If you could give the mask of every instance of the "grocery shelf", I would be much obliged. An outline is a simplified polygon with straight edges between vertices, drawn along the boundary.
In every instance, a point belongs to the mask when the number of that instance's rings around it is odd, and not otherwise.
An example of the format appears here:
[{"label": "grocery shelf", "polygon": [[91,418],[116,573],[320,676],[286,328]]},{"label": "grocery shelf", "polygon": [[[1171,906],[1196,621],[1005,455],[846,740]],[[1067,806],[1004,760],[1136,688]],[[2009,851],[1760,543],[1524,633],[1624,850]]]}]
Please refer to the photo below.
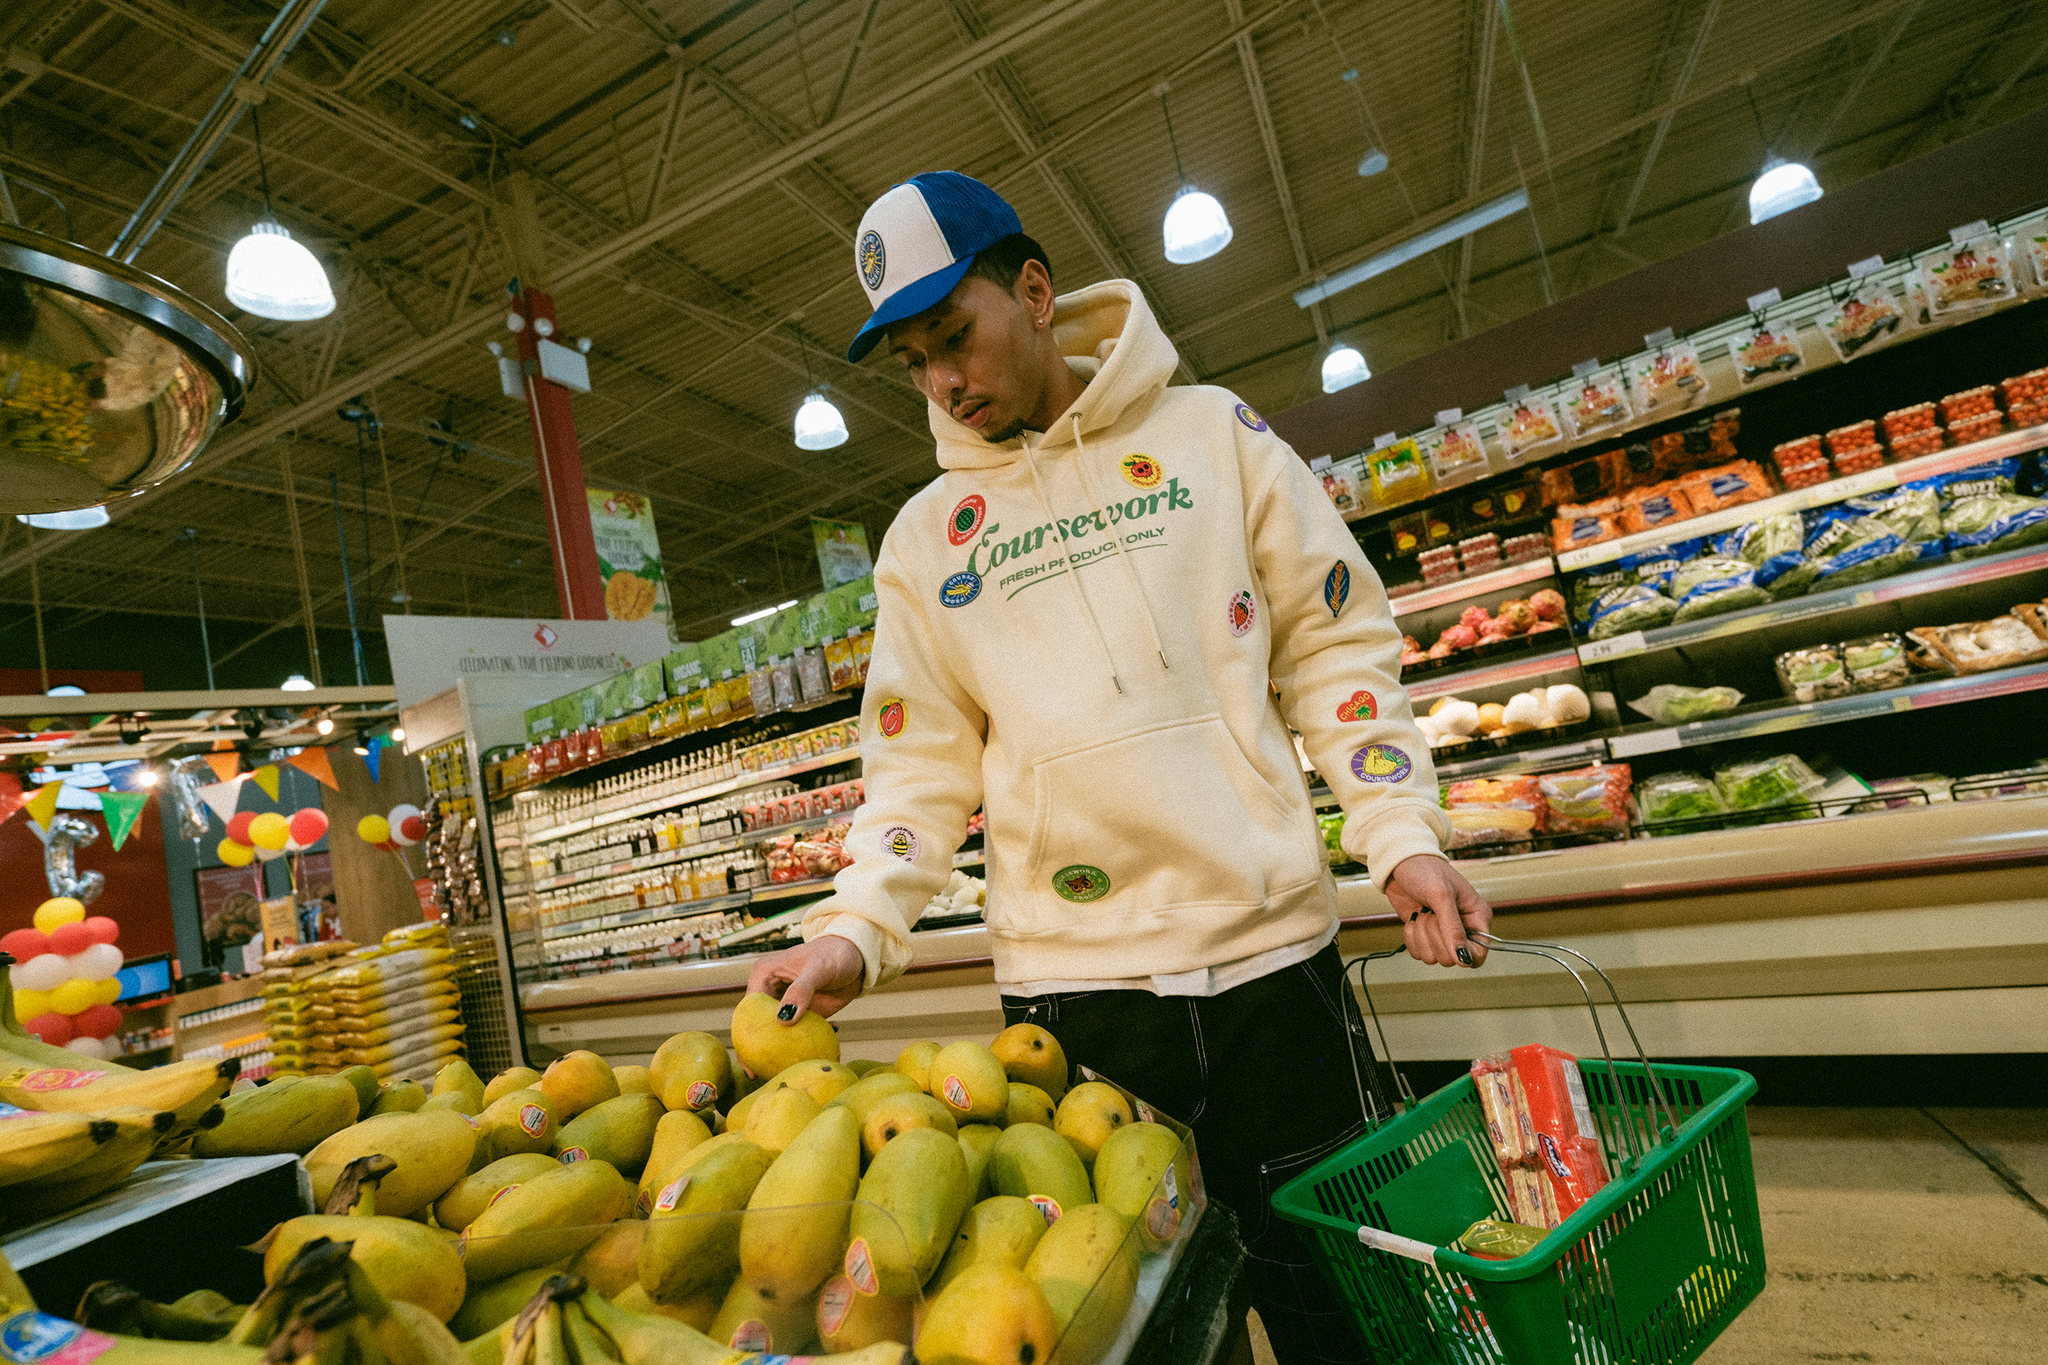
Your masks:
[{"label": "grocery shelf", "polygon": [[1558,572],[1551,557],[1545,556],[1537,560],[1516,564],[1475,577],[1390,597],[1390,606],[1396,619],[1473,598],[1507,590],[1516,586],[1552,577]]},{"label": "grocery shelf", "polygon": [[801,762],[747,773],[730,778],[628,803],[562,824],[526,832],[526,843],[533,844],[550,842],[622,820],[688,805],[826,768],[856,763],[861,759],[858,748],[850,748]]},{"label": "grocery shelf", "polygon": [[534,881],[528,889],[535,892],[563,889],[635,871],[661,867],[733,851],[782,836],[822,828],[836,820],[851,818],[851,812],[839,812],[831,815],[754,830],[713,842],[688,844],[603,865]]},{"label": "grocery shelf", "polygon": [[1748,738],[2048,688],[2048,663],[2019,666],[1982,674],[1943,679],[1881,691],[1716,718],[1675,727],[1660,727],[1621,733],[1608,739],[1609,752],[1617,759],[1725,741]]},{"label": "grocery shelf", "polygon": [[2022,454],[2048,444],[2048,423],[2018,430],[1902,462],[1725,509],[1557,555],[1559,571],[1580,570],[1682,540],[1726,531],[1775,513],[1807,510],[2012,455]]},{"label": "grocery shelf", "polygon": [[1941,565],[1873,582],[1817,593],[1659,629],[1631,632],[1579,646],[1580,663],[1590,664],[1662,650],[1683,648],[1711,639],[1727,637],[1889,601],[1895,601],[2048,569],[2048,547],[2034,546],[1989,556]]},{"label": "grocery shelf", "polygon": [[799,922],[811,907],[802,906],[762,920],[741,930],[720,937],[718,944],[721,951],[728,947],[762,938]]},{"label": "grocery shelf", "polygon": [[753,890],[749,894],[752,901],[756,903],[779,900],[815,893],[829,892],[833,885],[834,877],[805,879],[801,881],[779,884]]},{"label": "grocery shelf", "polygon": [[655,923],[667,920],[689,919],[745,906],[750,901],[751,893],[742,892],[718,897],[678,902],[603,915],[565,924],[542,927],[540,937],[545,941],[553,941],[600,930]]},{"label": "grocery shelf", "polygon": [[957,853],[953,856],[952,865],[956,870],[968,867],[979,866],[984,866],[986,862],[986,849],[977,849]]},{"label": "grocery shelf", "polygon": [[[1516,656],[1497,664],[1442,674],[1431,674],[1403,687],[1413,702],[1470,690],[1479,690],[1559,671],[1579,668],[1579,655],[1575,648],[1568,645],[1556,650]],[[1569,638],[1566,632],[1557,632],[1563,638]]]},{"label": "grocery shelf", "polygon": [[1607,756],[1608,742],[1604,736],[1594,736],[1563,744],[1535,749],[1512,750],[1469,759],[1435,762],[1435,771],[1440,780],[1447,781],[1486,776],[1511,771],[1533,772],[1539,769],[1597,760]]}]

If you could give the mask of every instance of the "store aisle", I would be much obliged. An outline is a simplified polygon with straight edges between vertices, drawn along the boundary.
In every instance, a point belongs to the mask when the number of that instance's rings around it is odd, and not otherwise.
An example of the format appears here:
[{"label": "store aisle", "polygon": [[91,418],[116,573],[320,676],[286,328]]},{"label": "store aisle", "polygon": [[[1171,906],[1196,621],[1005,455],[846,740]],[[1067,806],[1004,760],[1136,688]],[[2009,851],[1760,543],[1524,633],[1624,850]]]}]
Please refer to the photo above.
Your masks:
[{"label": "store aisle", "polygon": [[2041,1324],[2048,1319],[2048,1126],[2040,1109],[1838,1109],[1754,1108],[1749,1115],[1771,1278],[1763,1295],[1701,1359],[1707,1365],[1789,1365],[1793,1362],[1836,1361],[2002,1365],[2039,1356]]}]

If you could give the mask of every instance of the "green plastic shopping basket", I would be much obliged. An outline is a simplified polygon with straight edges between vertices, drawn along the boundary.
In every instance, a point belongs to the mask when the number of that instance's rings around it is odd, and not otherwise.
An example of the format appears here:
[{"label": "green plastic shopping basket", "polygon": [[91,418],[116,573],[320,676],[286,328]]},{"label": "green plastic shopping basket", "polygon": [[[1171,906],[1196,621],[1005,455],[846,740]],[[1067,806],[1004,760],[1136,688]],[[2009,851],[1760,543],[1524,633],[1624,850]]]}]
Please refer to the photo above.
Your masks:
[{"label": "green plastic shopping basket", "polygon": [[[1448,1246],[1479,1218],[1514,1219],[1470,1074],[1418,1103],[1409,1091],[1405,1111],[1289,1183],[1273,1197],[1275,1212],[1306,1229],[1330,1284],[1348,1303],[1379,1365],[1565,1365],[1675,1365],[1695,1359],[1763,1288],[1765,1263],[1744,1106],[1757,1089],[1753,1077],[1731,1069],[1667,1065],[1633,1064],[1613,1062],[1591,995],[1586,993],[1605,1063],[1581,1062],[1582,1079],[1615,1178],[1527,1255],[1490,1261]],[[1598,967],[1571,949],[1478,935],[1496,949],[1548,957],[1585,983],[1559,953],[1580,959],[1606,982]],[[1636,1041],[1611,981],[1606,984],[1613,1006]],[[1405,949],[1354,960],[1363,985],[1365,963]]]}]

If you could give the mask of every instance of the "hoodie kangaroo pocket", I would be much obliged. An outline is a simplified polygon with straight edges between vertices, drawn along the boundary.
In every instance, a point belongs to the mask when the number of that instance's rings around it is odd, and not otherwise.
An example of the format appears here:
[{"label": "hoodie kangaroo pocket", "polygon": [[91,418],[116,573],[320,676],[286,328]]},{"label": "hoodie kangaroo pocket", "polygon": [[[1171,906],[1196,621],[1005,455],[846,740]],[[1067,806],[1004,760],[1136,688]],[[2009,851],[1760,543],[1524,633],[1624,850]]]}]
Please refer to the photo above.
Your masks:
[{"label": "hoodie kangaroo pocket", "polygon": [[1291,809],[1251,765],[1218,715],[1211,715],[1157,726],[1041,760],[1034,766],[1034,812],[1025,883],[1032,922],[1006,926],[1022,933],[1094,915],[1111,906],[1151,910],[1177,905],[1259,905],[1275,891],[1296,887],[1323,875],[1319,847],[1304,812]]}]

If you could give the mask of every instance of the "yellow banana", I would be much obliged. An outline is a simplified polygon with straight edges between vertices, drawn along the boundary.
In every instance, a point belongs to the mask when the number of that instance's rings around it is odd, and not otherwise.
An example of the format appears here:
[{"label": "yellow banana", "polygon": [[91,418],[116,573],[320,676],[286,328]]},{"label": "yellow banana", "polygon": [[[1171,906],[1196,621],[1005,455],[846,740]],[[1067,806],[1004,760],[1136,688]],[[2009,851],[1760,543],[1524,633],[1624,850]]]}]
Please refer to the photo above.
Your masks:
[{"label": "yellow banana", "polygon": [[161,1135],[171,1130],[175,1116],[169,1112],[129,1109],[109,1111],[96,1117],[116,1125],[116,1133],[89,1155],[48,1175],[33,1178],[14,1187],[0,1212],[0,1224],[18,1226],[74,1208],[121,1183],[150,1156]]},{"label": "yellow banana", "polygon": [[595,1328],[575,1301],[562,1305],[564,1336],[577,1365],[623,1365],[614,1343]]},{"label": "yellow banana", "polygon": [[0,1186],[10,1186],[40,1178],[49,1177],[92,1156],[99,1147],[114,1137],[119,1127],[111,1121],[97,1120],[87,1114],[43,1114],[29,1113],[0,1120]]},{"label": "yellow banana", "polygon": [[[742,1365],[750,1358],[673,1319],[628,1312],[594,1294],[584,1294],[575,1304],[597,1331],[610,1341],[618,1358],[628,1365]],[[805,1357],[810,1365],[915,1365],[915,1357],[905,1345],[884,1341],[851,1353]],[[505,1365],[515,1365],[508,1352]]]},{"label": "yellow banana", "polygon": [[88,1068],[14,1067],[0,1073],[0,1100],[23,1108],[51,1112],[96,1113],[111,1109],[133,1107],[174,1112],[178,1126],[197,1123],[229,1090],[240,1071],[239,1058],[219,1060],[195,1059],[140,1072],[108,1071],[94,1063]]}]

